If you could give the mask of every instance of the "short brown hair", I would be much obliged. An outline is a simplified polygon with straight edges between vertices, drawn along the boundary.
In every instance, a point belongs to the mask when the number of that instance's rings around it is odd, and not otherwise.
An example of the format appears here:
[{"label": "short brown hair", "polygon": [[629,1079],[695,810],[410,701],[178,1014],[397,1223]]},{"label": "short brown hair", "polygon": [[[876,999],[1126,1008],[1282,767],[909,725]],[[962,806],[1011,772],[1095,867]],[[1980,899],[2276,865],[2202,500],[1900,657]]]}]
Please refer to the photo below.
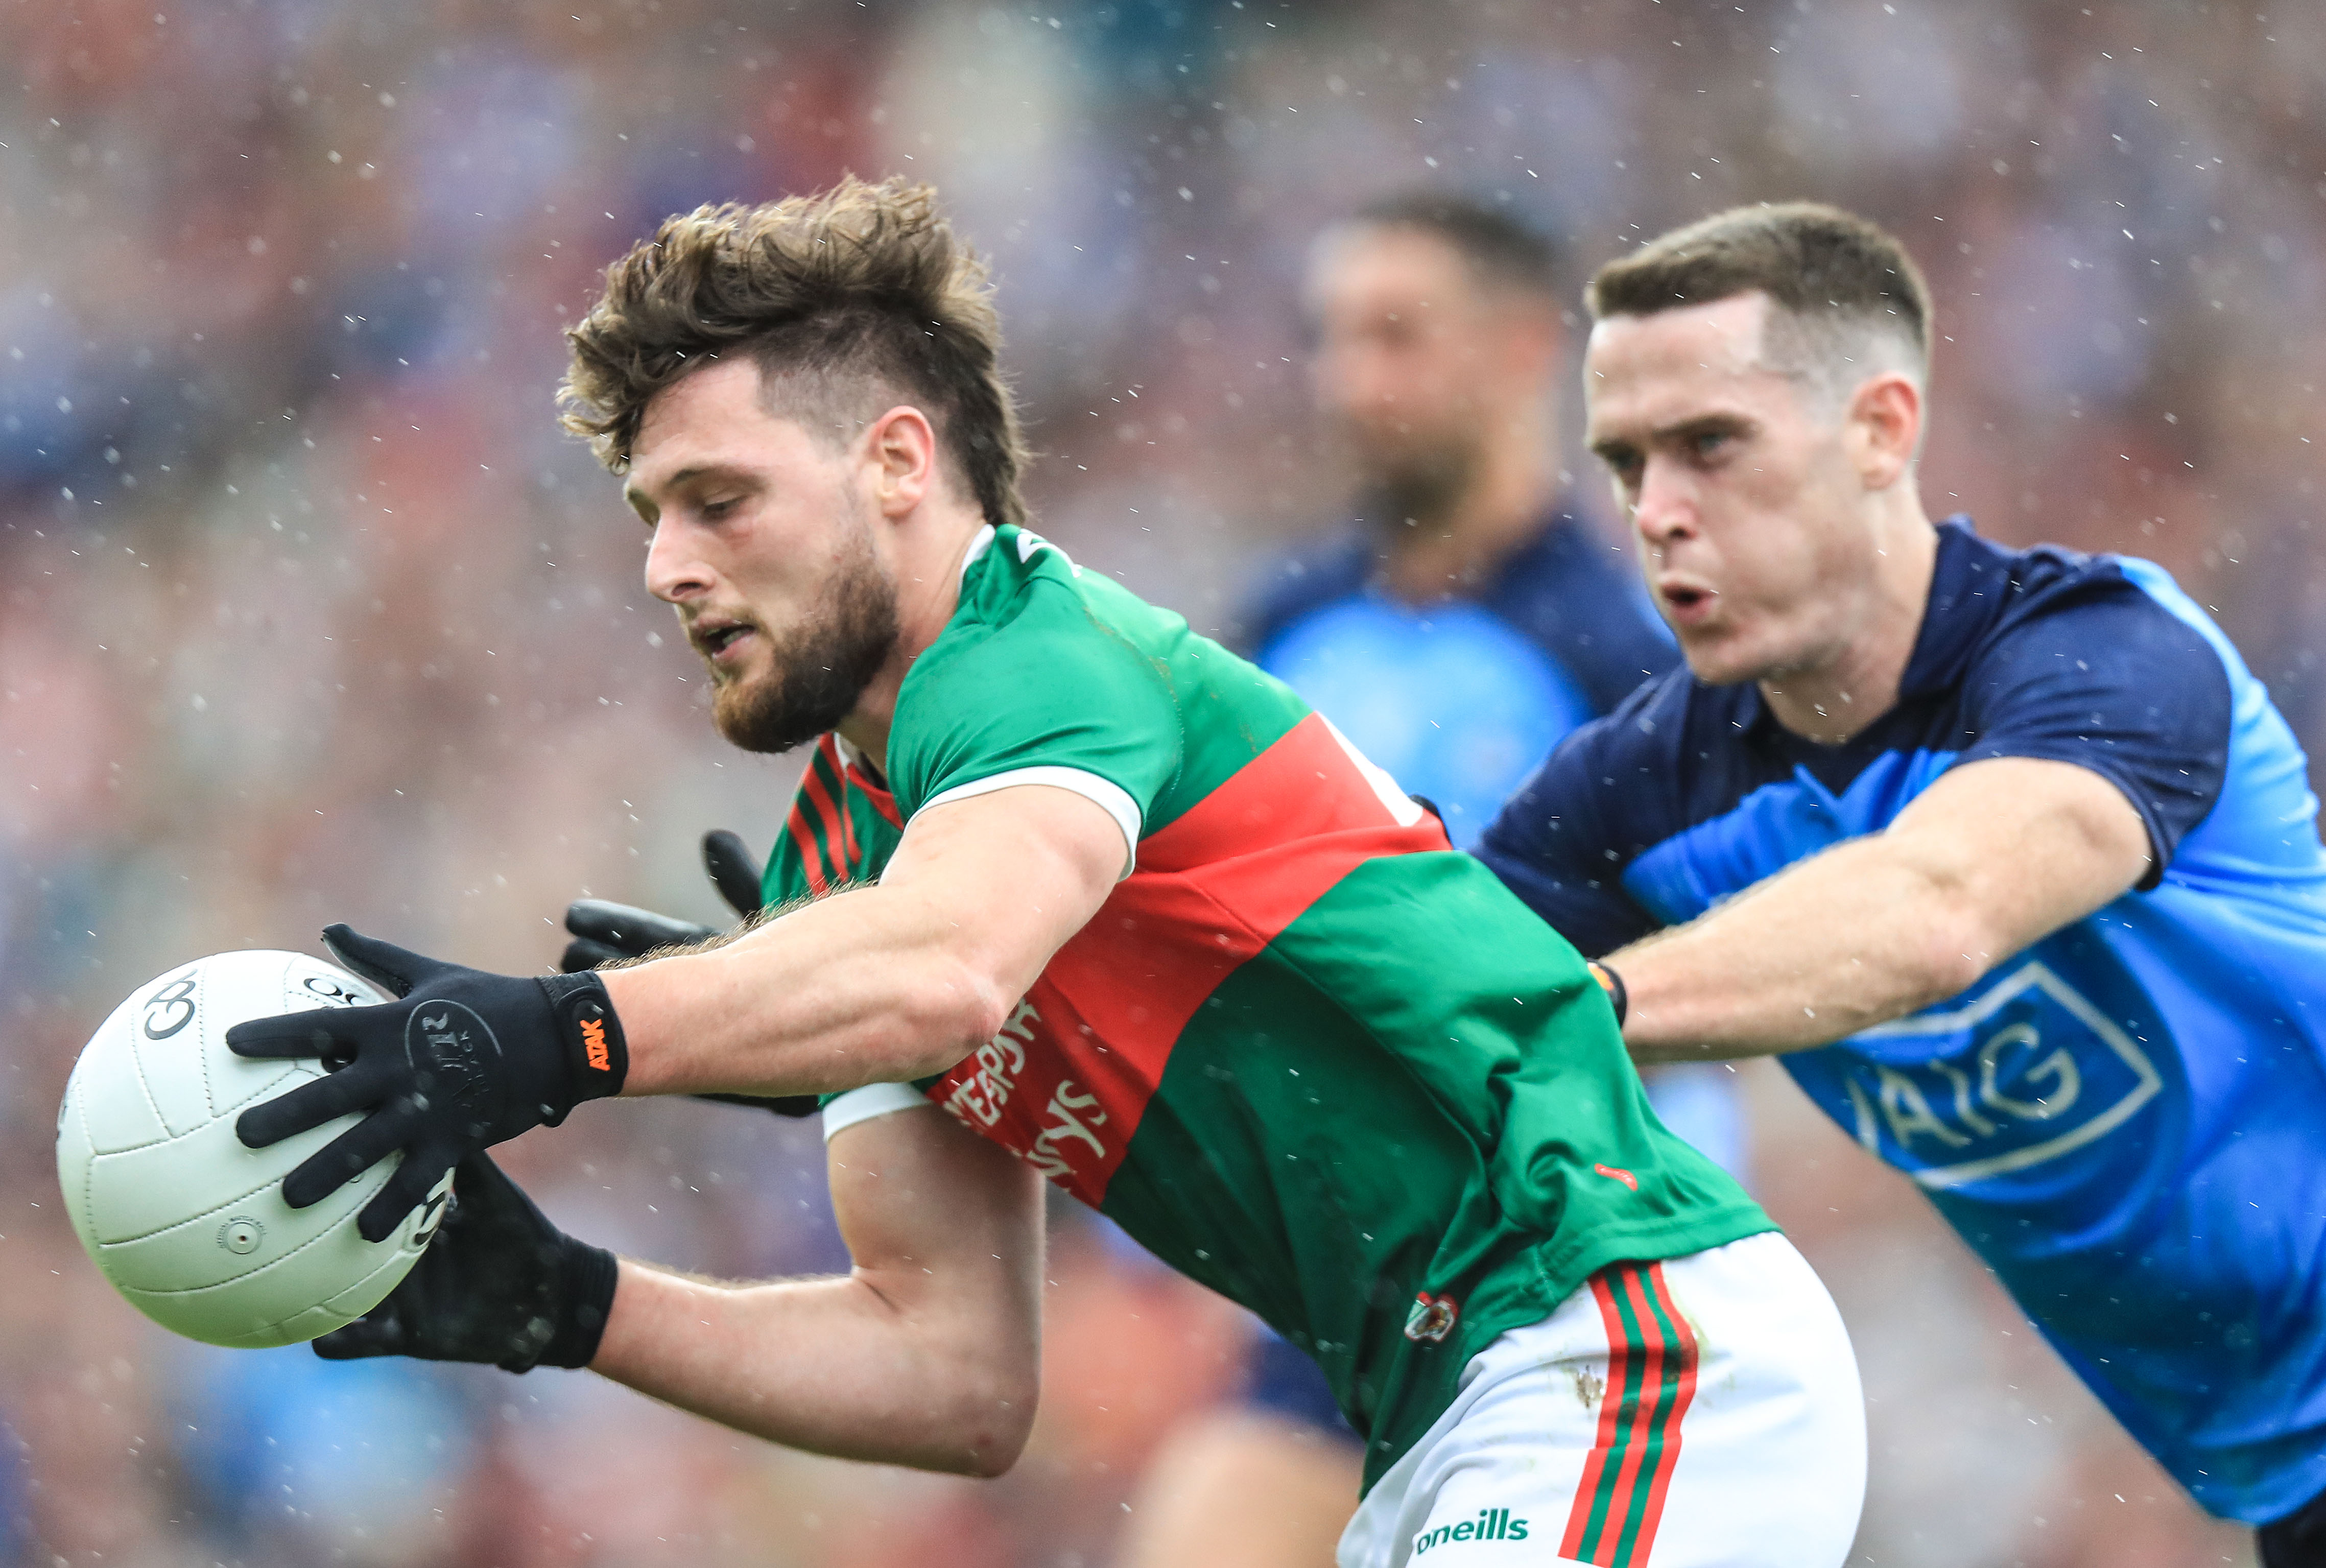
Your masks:
[{"label": "short brown hair", "polygon": [[1824,377],[1847,364],[1863,364],[1859,351],[1869,338],[1889,339],[1911,350],[1917,373],[1927,372],[1931,341],[1930,292],[1921,272],[1898,239],[1871,222],[1829,205],[1802,202],[1735,208],[1672,231],[1602,266],[1586,285],[1585,302],[1594,318],[1648,315],[1758,292],[1767,294],[1790,331],[1772,318],[1763,349],[1779,369]]},{"label": "short brown hair", "polygon": [[609,470],[626,472],[647,405],[698,366],[730,353],[748,354],[760,367],[770,407],[828,438],[842,441],[899,396],[922,407],[982,514],[993,524],[1025,522],[1019,484],[1028,458],[1011,393],[999,368],[1000,329],[988,268],[938,214],[934,188],[893,179],[874,186],[851,175],[827,191],[751,207],[727,203],[673,218],[608,269],[605,293],[569,336],[572,362],[559,394],[563,426],[586,437]]},{"label": "short brown hair", "polygon": [[1479,282],[1531,295],[1551,296],[1557,287],[1558,255],[1552,242],[1536,228],[1503,209],[1465,195],[1431,190],[1411,190],[1378,199],[1357,209],[1346,222],[1351,227],[1400,229],[1425,233],[1441,241],[1460,255]]}]

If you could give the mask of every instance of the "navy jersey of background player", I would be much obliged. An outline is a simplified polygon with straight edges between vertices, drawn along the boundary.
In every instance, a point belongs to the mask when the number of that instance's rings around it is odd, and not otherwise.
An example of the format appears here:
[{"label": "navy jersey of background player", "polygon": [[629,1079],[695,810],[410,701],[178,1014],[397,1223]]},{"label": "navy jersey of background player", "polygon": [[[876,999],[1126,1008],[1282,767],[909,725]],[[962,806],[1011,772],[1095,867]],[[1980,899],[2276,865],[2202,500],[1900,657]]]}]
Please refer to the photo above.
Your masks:
[{"label": "navy jersey of background player", "polygon": [[1783,1057],[1791,1077],[1858,1142],[1917,1181],[2125,1426],[2213,1511],[2256,1522],[2285,1515],[2326,1488],[2326,862],[2299,744],[2225,636],[2160,567],[2138,560],[1998,548],[1958,519],[1941,526],[1931,601],[1893,710],[1849,743],[1823,747],[1782,729],[1752,684],[1710,688],[1677,671],[1568,740],[1493,824],[1482,853],[1512,886],[1589,956],[1691,918],[1805,856],[1884,826],[1945,770],[1991,756],[2051,758],[2089,768],[2118,786],[2145,822],[2154,859],[2145,885],[2011,958],[1957,997],[1830,1046]]},{"label": "navy jersey of background player", "polygon": [[1265,575],[1241,642],[1259,664],[1289,683],[1401,786],[1436,804],[1456,847],[1474,845],[1510,793],[1556,741],[1582,722],[1609,710],[1650,675],[1672,667],[1678,654],[1626,555],[1568,511],[1554,510],[1540,531],[1489,579],[1437,604],[1411,607],[1381,589],[1374,582],[1385,553],[1380,530],[1368,523],[1283,560]]}]

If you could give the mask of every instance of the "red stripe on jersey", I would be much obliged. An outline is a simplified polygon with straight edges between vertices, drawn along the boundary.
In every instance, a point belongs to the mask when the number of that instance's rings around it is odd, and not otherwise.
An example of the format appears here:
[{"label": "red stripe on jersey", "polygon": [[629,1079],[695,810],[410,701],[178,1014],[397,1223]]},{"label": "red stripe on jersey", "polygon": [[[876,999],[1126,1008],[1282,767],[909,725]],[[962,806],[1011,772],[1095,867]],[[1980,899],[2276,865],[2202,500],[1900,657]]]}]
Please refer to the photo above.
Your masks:
[{"label": "red stripe on jersey", "polygon": [[[1311,713],[1174,822],[1142,840],[1137,854],[1141,869],[1179,871],[1261,850],[1294,849],[1300,840],[1357,828],[1395,828],[1394,817],[1320,715]],[[1450,849],[1441,826],[1425,813],[1423,820],[1409,830],[1434,840],[1414,848]]]},{"label": "red stripe on jersey", "polygon": [[[828,734],[820,745],[830,747],[836,771],[841,771],[848,784],[863,793],[878,814],[894,826],[900,828],[905,824],[889,789],[874,782],[869,771],[861,763],[850,762],[842,769],[835,737]],[[851,843],[851,853],[855,853]]]},{"label": "red stripe on jersey", "polygon": [[856,875],[864,864],[853,827],[852,812],[847,797],[851,785],[851,772],[840,758],[836,738],[829,735],[825,738],[831,747],[830,759],[833,766],[833,793],[838,807],[842,830],[841,850],[851,876]]},{"label": "red stripe on jersey", "polygon": [[1441,826],[1431,817],[1403,828],[1320,718],[1310,716],[1139,849],[1139,868],[1052,960],[1003,1032],[942,1079],[929,1094],[975,1129],[1011,1148],[1086,1202],[1099,1203],[1162,1077],[1172,1047],[1205,998],[1356,867],[1374,857],[1449,849]]},{"label": "red stripe on jersey", "polygon": [[802,780],[802,794],[814,806],[823,826],[821,840],[833,871],[834,884],[845,883],[853,873],[853,866],[845,852],[844,814],[824,778],[822,765],[824,759],[820,755],[812,761]]},{"label": "red stripe on jersey", "polygon": [[814,832],[806,819],[806,805],[803,796],[795,796],[794,806],[786,820],[786,828],[800,856],[803,870],[812,896],[821,896],[830,890],[830,884],[823,871],[820,849]]}]

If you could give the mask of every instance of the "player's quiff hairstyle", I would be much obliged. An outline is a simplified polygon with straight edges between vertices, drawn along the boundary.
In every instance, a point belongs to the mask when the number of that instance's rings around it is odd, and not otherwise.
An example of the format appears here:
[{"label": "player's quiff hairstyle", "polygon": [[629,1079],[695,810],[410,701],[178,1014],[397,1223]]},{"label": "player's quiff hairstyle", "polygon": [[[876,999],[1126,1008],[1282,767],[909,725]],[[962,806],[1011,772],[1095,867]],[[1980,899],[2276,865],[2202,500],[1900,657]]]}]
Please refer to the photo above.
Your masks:
[{"label": "player's quiff hairstyle", "polygon": [[1768,368],[1808,382],[1830,400],[1838,401],[1870,374],[1895,368],[1926,382],[1931,345],[1931,303],[1925,279],[1899,240],[1870,221],[1828,205],[1801,202],[1735,208],[1672,231],[1602,266],[1586,285],[1585,302],[1593,317],[1645,316],[1761,291],[1772,302],[1760,353]]},{"label": "player's quiff hairstyle", "polygon": [[562,425],[586,437],[610,471],[626,472],[645,412],[654,397],[703,364],[732,353],[750,356],[761,369],[768,409],[840,445],[898,401],[916,404],[930,418],[947,459],[988,522],[1001,525],[1027,520],[1019,481],[1029,459],[1012,395],[999,368],[1000,332],[988,268],[939,215],[934,188],[894,178],[876,185],[848,175],[828,190],[756,206],[721,204],[672,218],[607,270],[604,294],[568,336],[572,360],[559,395]]}]

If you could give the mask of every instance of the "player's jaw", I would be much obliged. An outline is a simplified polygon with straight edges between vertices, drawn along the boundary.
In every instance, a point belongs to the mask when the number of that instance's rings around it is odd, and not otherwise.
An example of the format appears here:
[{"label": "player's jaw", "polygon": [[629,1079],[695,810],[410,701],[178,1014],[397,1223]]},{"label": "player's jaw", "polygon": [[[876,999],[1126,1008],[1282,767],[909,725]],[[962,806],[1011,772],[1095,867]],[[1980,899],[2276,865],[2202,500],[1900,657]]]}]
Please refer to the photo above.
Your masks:
[{"label": "player's jaw", "polygon": [[896,648],[899,627],[896,587],[874,555],[868,537],[843,553],[807,611],[777,624],[745,608],[703,609],[688,615],[687,636],[712,673],[712,721],[724,739],[746,751],[783,752],[836,728],[851,713]]}]

